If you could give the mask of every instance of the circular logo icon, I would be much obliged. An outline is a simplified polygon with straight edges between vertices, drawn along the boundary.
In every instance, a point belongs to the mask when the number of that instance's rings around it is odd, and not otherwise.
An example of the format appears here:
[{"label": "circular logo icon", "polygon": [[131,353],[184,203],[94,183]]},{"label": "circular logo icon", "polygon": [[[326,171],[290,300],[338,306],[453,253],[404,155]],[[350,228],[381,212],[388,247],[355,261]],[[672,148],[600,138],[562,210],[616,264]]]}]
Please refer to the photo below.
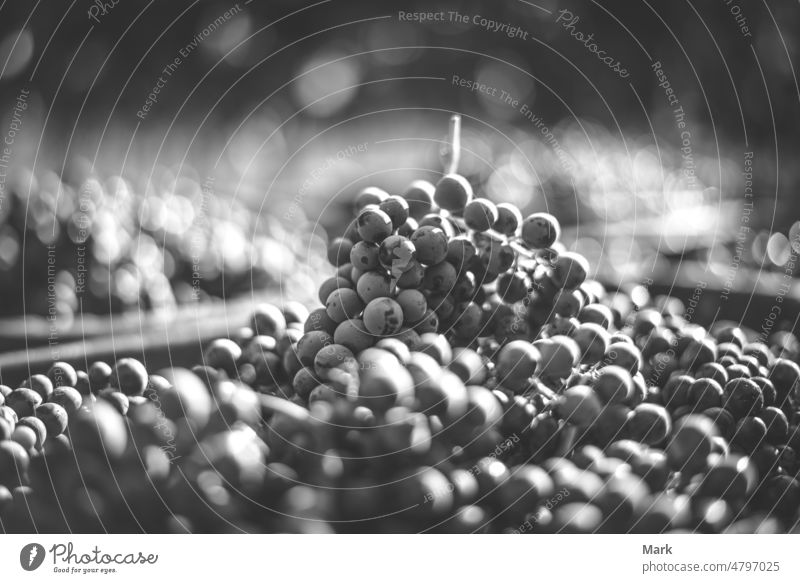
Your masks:
[{"label": "circular logo icon", "polygon": [[40,567],[44,560],[46,553],[44,547],[37,543],[30,543],[23,547],[20,553],[20,563],[23,569],[27,571],[33,571]]}]

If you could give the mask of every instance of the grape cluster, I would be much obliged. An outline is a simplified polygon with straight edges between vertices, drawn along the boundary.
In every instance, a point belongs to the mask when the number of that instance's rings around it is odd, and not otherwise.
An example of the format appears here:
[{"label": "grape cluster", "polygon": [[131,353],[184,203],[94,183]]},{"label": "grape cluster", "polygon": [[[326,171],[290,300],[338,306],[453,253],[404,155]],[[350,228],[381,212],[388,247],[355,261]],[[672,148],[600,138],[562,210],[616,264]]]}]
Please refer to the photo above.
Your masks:
[{"label": "grape cluster", "polygon": [[327,248],[333,274],[319,288],[320,307],[309,310],[297,302],[258,305],[249,323],[230,337],[211,341],[200,365],[151,374],[135,359],[93,364],[85,373],[61,362],[13,390],[3,386],[0,425],[0,519],[6,530],[25,531],[306,532],[779,532],[796,531],[800,513],[800,368],[791,358],[786,337],[769,347],[732,323],[708,330],[685,319],[680,300],[608,290],[590,278],[586,259],[562,247],[558,220],[543,212],[524,218],[516,207],[475,197],[466,178],[447,174],[437,185],[417,180],[400,196],[371,187],[358,194],[356,220]]}]

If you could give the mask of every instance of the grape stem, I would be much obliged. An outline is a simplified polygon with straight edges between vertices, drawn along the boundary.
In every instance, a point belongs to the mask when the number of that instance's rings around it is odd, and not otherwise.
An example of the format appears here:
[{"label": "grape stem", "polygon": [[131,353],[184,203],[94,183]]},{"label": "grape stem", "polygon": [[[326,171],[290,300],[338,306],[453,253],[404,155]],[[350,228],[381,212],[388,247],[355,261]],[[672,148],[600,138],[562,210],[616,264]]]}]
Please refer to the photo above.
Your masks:
[{"label": "grape stem", "polygon": [[461,148],[460,138],[461,128],[461,116],[458,114],[454,114],[450,117],[448,138],[442,149],[442,156],[444,159],[445,173],[450,174],[457,173],[460,158]]}]

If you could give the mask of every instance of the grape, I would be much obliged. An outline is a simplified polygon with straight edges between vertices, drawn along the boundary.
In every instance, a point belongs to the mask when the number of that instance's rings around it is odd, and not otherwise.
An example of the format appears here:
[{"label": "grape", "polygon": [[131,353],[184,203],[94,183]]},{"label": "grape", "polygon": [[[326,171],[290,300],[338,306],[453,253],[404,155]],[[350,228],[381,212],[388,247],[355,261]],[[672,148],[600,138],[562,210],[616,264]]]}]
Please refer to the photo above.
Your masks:
[{"label": "grape", "polygon": [[498,382],[516,392],[521,392],[527,385],[528,380],[534,373],[540,361],[541,356],[537,348],[530,343],[520,340],[508,342],[499,352],[496,364],[496,371]]},{"label": "grape", "polygon": [[458,236],[448,240],[447,249],[446,260],[453,264],[459,272],[466,269],[477,253],[476,246],[468,236]]},{"label": "grape", "polygon": [[761,390],[757,384],[750,380],[745,378],[733,378],[724,386],[723,406],[727,409],[738,419],[750,415],[757,415],[762,409],[764,402],[763,396]]},{"label": "grape", "polygon": [[454,267],[449,262],[443,261],[427,268],[423,279],[422,286],[430,292],[434,293],[445,294],[451,291],[455,285],[457,280],[457,273]]},{"label": "grape", "polygon": [[414,245],[408,238],[397,235],[391,235],[384,240],[380,245],[379,252],[379,261],[382,266],[390,271],[398,277],[403,273],[413,266],[412,261],[416,259],[416,249]]},{"label": "grape", "polygon": [[370,186],[363,189],[357,194],[355,201],[356,208],[360,211],[369,205],[378,205],[389,197],[389,194],[385,191],[377,187]]},{"label": "grape", "polygon": [[364,307],[364,303],[355,290],[344,288],[340,288],[333,291],[328,297],[326,304],[326,310],[329,317],[338,324],[348,319],[357,317],[362,311]]},{"label": "grape", "polygon": [[465,205],[463,215],[464,221],[468,228],[479,232],[483,232],[491,229],[498,219],[498,210],[494,203],[487,199],[479,198],[475,198]]},{"label": "grape", "polygon": [[334,342],[330,334],[323,331],[311,331],[305,333],[300,339],[297,344],[297,356],[299,360],[304,367],[309,367],[313,365],[317,353],[325,346]]},{"label": "grape", "polygon": [[671,419],[666,409],[658,405],[647,403],[642,403],[633,409],[628,419],[627,426],[629,434],[631,438],[651,446],[657,446],[662,443],[669,435],[671,431]]},{"label": "grape", "polygon": [[349,239],[338,237],[333,240],[329,245],[327,259],[333,265],[338,267],[350,261],[350,256],[353,244]]},{"label": "grape", "polygon": [[446,259],[448,251],[448,237],[442,229],[434,226],[422,226],[412,234],[411,239],[416,251],[416,259],[421,263],[425,265],[433,265],[442,262]]},{"label": "grape", "polygon": [[449,211],[463,211],[472,198],[473,194],[471,185],[463,176],[456,174],[448,174],[441,178],[437,184],[434,193],[434,202],[440,207]]},{"label": "grape", "polygon": [[378,204],[378,208],[389,216],[392,222],[393,230],[399,229],[406,221],[410,215],[410,209],[408,201],[400,196],[393,195],[388,197]]},{"label": "grape", "polygon": [[37,407],[42,403],[42,398],[39,393],[29,388],[22,387],[14,390],[7,396],[5,402],[7,407],[14,411],[18,418],[33,416]]},{"label": "grape", "polygon": [[373,345],[375,341],[374,335],[369,332],[366,327],[364,321],[356,318],[343,321],[337,327],[333,337],[334,342],[347,348],[355,354],[357,354]]},{"label": "grape", "polygon": [[520,272],[508,273],[500,275],[497,281],[497,292],[506,303],[513,304],[522,300],[527,296],[529,284],[525,274]]},{"label": "grape", "polygon": [[77,373],[74,367],[65,362],[56,362],[49,368],[47,375],[51,382],[53,387],[65,386],[74,387],[77,382]]},{"label": "grape", "polygon": [[504,202],[497,205],[497,218],[492,226],[493,229],[501,234],[509,237],[518,235],[521,229],[523,223],[523,219],[521,213],[517,207],[511,203]]},{"label": "grape", "polygon": [[40,396],[42,400],[46,400],[52,392],[54,387],[52,381],[47,376],[38,374],[30,377],[22,383],[21,388],[26,388],[35,391]]},{"label": "grape", "polygon": [[55,403],[44,403],[36,409],[36,417],[43,422],[47,430],[48,436],[56,436],[61,434],[66,430],[68,422],[68,415],[64,408]]},{"label": "grape", "polygon": [[326,303],[328,298],[332,292],[338,289],[347,288],[352,289],[353,286],[349,280],[342,277],[333,277],[326,280],[320,285],[318,296],[321,303]]},{"label": "grape", "polygon": [[594,391],[589,387],[584,385],[578,385],[565,390],[558,400],[556,410],[561,418],[568,422],[581,427],[587,427],[591,425],[600,414],[603,407],[601,402]]},{"label": "grape", "polygon": [[620,403],[627,400],[630,396],[633,390],[633,381],[627,370],[617,366],[611,365],[600,370],[594,382],[593,388],[604,403]]},{"label": "grape", "polygon": [[378,244],[365,241],[360,241],[352,246],[349,257],[350,262],[354,266],[363,271],[370,271],[376,269],[379,265],[379,250],[380,248]]},{"label": "grape", "polygon": [[434,202],[433,204],[435,186],[429,182],[422,180],[416,180],[411,183],[402,196],[408,203],[410,216],[416,219],[419,219],[433,210]]},{"label": "grape", "polygon": [[690,385],[688,397],[693,406],[696,411],[704,411],[708,409],[722,407],[724,392],[722,386],[715,380],[711,378],[699,378]]},{"label": "grape", "polygon": [[359,235],[363,240],[368,242],[379,243],[392,233],[393,227],[391,218],[384,212],[378,209],[366,208],[358,215],[357,222]]},{"label": "grape", "polygon": [[404,322],[415,323],[420,321],[426,314],[428,307],[426,298],[419,290],[411,289],[404,289],[399,292],[396,299],[401,308]]},{"label": "grape", "polygon": [[50,397],[49,402],[60,405],[66,412],[71,419],[78,411],[82,404],[82,395],[74,388],[61,386],[54,390]]},{"label": "grape", "polygon": [[672,469],[689,472],[693,472],[704,468],[712,446],[712,438],[715,434],[714,425],[711,420],[706,417],[695,415],[689,415],[678,423],[665,449],[668,461]]},{"label": "grape", "polygon": [[560,225],[555,217],[547,213],[535,213],[525,218],[522,224],[521,231],[521,236],[524,243],[532,249],[543,249],[550,248],[560,238]]},{"label": "grape", "polygon": [[383,273],[375,272],[367,272],[360,277],[356,284],[356,288],[358,296],[365,305],[377,298],[390,296],[391,290],[391,280],[389,276]]},{"label": "grape", "polygon": [[403,312],[401,306],[391,298],[385,297],[383,298],[376,298],[369,302],[364,310],[364,324],[367,330],[372,334],[378,336],[385,336],[393,334],[399,330],[403,323]]}]

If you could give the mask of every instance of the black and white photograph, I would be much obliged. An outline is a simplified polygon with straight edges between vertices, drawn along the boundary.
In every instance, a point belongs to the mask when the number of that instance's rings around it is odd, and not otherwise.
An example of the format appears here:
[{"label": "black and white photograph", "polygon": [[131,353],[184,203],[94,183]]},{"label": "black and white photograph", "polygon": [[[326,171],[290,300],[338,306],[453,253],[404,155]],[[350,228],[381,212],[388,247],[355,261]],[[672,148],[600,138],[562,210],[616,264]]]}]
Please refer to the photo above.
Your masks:
[{"label": "black and white photograph", "polygon": [[[553,546],[553,580],[593,567],[563,546],[627,545],[595,567],[604,579],[796,580],[800,566],[781,538],[745,536],[800,534],[800,3],[795,0],[73,0],[67,2],[0,0],[0,534],[12,578],[109,576],[118,581],[164,576],[181,554],[182,576],[209,576],[237,555],[256,566],[258,548],[285,544],[299,554],[291,560],[274,546],[263,561],[308,561],[328,545],[373,544],[408,582],[414,556],[440,544],[467,557],[481,549],[504,564],[503,549]],[[471,537],[462,534],[539,535],[538,539]],[[354,565],[330,564],[331,573],[352,574]],[[479,578],[465,560],[458,577]]]}]

